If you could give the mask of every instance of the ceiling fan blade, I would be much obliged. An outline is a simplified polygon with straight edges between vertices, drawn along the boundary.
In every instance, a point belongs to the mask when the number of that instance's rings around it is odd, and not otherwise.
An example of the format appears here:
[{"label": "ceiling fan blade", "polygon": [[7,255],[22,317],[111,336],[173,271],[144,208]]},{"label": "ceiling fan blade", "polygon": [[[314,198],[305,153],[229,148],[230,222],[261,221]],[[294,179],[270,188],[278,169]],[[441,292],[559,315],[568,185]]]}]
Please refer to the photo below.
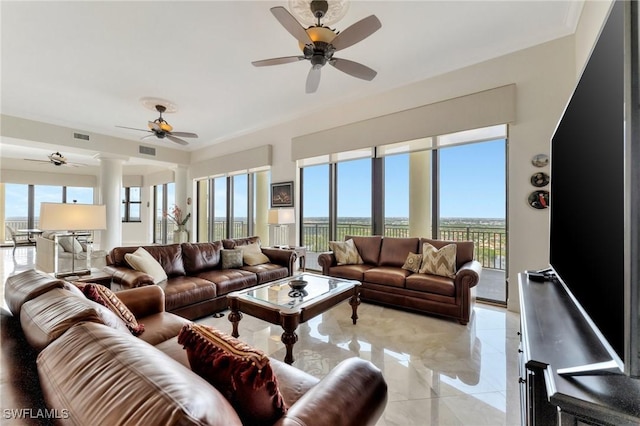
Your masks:
[{"label": "ceiling fan blade", "polygon": [[155,133],[151,132],[149,133],[153,133],[148,135],[147,135],[140,138],[142,140],[150,138],[157,137],[157,135]]},{"label": "ceiling fan blade", "polygon": [[305,90],[307,94],[315,93],[319,86],[321,74],[321,66],[317,65],[316,66],[312,66],[308,74],[306,82],[306,86]]},{"label": "ceiling fan blade", "polygon": [[329,63],[333,66],[341,71],[346,73],[354,77],[369,81],[370,81],[377,75],[376,71],[368,67],[357,62],[352,61],[344,59],[333,58]]},{"label": "ceiling fan blade", "polygon": [[168,134],[167,133],[166,138],[176,143],[183,145],[188,145],[188,142],[174,136]]},{"label": "ceiling fan blade", "polygon": [[382,25],[378,18],[374,15],[370,15],[348,27],[336,36],[331,43],[336,51],[344,49],[353,45],[361,41],[380,29]]},{"label": "ceiling fan blade", "polygon": [[295,62],[305,59],[305,56],[290,56],[286,57],[282,57],[263,60],[253,61],[252,64],[257,67],[266,66],[276,65],[288,63]]},{"label": "ceiling fan blade", "polygon": [[34,162],[50,164],[52,162],[45,160],[28,159],[24,158],[26,159],[22,159],[26,161],[30,161]]},{"label": "ceiling fan blade", "polygon": [[147,129],[145,129],[134,128],[123,126],[115,126],[115,127],[127,129],[140,131],[149,132],[151,131]]},{"label": "ceiling fan blade", "polygon": [[292,16],[287,9],[281,6],[270,8],[272,13],[275,17],[286,30],[295,38],[304,45],[309,44],[313,44],[313,42],[307,33],[304,27]]},{"label": "ceiling fan blade", "polygon": [[194,138],[198,138],[198,135],[194,133],[188,132],[169,132],[171,133],[167,133],[167,135],[177,136],[181,137]]}]

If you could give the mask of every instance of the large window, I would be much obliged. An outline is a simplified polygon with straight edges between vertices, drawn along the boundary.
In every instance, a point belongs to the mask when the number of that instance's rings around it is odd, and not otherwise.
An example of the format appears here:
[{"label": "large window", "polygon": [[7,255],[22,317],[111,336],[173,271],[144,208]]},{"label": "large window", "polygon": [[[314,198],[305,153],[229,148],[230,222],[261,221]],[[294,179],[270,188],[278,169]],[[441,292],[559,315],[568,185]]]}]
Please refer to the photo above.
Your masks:
[{"label": "large window", "polygon": [[199,242],[216,241],[227,238],[239,238],[254,235],[255,231],[256,199],[256,172],[225,176],[219,176],[199,181],[197,198],[199,215],[197,233]]},{"label": "large window", "polygon": [[155,243],[162,244],[169,244],[173,242],[173,231],[177,229],[177,225],[170,220],[164,215],[175,205],[175,183],[168,183],[166,184],[154,186],[154,200],[155,222],[153,239]]},{"label": "large window", "polygon": [[307,265],[312,269],[320,269],[314,259],[318,253],[327,250],[327,240],[344,240],[345,235],[385,235],[389,237],[426,237],[458,241],[469,240],[475,243],[475,259],[481,262],[484,269],[477,293],[479,298],[506,304],[506,196],[506,125],[484,128],[376,147],[374,158],[356,158],[366,150],[341,153],[301,161],[302,207],[302,244],[308,247]]},{"label": "large window", "polygon": [[141,222],[141,187],[126,187],[121,190],[122,203],[121,212],[122,222]]},{"label": "large window", "polygon": [[76,202],[82,204],[93,204],[93,197],[94,189],[90,187],[73,187],[46,185],[9,184],[5,184],[5,224],[15,229],[22,229],[39,228],[40,206],[42,202],[67,203]]}]

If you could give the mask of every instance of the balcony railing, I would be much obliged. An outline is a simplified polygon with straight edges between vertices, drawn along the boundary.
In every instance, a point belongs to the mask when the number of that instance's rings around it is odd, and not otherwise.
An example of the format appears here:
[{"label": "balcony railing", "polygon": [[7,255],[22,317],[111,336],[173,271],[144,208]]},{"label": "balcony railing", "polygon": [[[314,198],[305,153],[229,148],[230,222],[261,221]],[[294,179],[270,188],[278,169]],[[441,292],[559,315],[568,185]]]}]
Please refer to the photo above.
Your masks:
[{"label": "balcony railing", "polygon": [[[506,270],[506,232],[505,228],[481,227],[439,226],[439,239],[453,241],[474,241],[474,258],[480,262],[484,268],[488,268],[502,270]],[[328,250],[329,234],[329,223],[304,223],[303,228],[303,243],[310,252],[322,252]],[[341,241],[347,236],[371,236],[371,225],[367,224],[345,223],[338,223],[336,240]],[[385,237],[409,237],[409,229],[407,225],[385,225]]]}]

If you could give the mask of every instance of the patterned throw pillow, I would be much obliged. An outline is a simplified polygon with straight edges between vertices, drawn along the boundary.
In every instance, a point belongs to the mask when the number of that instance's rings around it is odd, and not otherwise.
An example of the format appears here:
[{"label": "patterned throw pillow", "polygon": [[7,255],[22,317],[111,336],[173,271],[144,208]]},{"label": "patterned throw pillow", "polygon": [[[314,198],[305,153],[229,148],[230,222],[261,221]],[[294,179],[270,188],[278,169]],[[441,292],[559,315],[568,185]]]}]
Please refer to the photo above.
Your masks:
[{"label": "patterned throw pillow", "polygon": [[241,249],[243,254],[243,262],[249,266],[253,266],[271,262],[267,256],[263,254],[259,244],[255,243],[251,244],[237,246],[237,248]]},{"label": "patterned throw pillow", "polygon": [[286,413],[287,409],[278,387],[277,379],[272,370],[267,356],[262,352],[212,327],[194,323],[184,325],[178,337],[178,342],[186,349],[191,369],[214,386],[228,399],[241,417],[243,424],[260,425],[272,424]]},{"label": "patterned throw pillow", "polygon": [[350,239],[343,242],[335,241],[329,242],[330,250],[334,253],[338,265],[357,264],[362,264],[364,263],[361,257],[358,252],[353,239]]},{"label": "patterned throw pillow", "polygon": [[99,284],[87,283],[78,283],[77,286],[87,298],[109,309],[124,322],[133,335],[138,336],[144,332],[144,325],[138,322],[133,314],[123,302],[109,289]]},{"label": "patterned throw pillow", "polygon": [[410,252],[407,257],[405,262],[402,268],[410,271],[416,273],[418,273],[422,262],[422,254],[417,254]]},{"label": "patterned throw pillow", "polygon": [[221,268],[224,269],[241,268],[243,265],[243,251],[240,249],[221,249]]},{"label": "patterned throw pillow", "polygon": [[149,252],[142,247],[139,247],[135,252],[124,254],[125,261],[134,269],[138,271],[143,272],[153,277],[154,284],[157,284],[167,279],[167,274],[162,266]]},{"label": "patterned throw pillow", "polygon": [[456,254],[457,248],[455,244],[449,244],[438,250],[430,244],[425,242],[423,245],[423,258],[419,273],[424,273],[454,278],[456,271]]}]

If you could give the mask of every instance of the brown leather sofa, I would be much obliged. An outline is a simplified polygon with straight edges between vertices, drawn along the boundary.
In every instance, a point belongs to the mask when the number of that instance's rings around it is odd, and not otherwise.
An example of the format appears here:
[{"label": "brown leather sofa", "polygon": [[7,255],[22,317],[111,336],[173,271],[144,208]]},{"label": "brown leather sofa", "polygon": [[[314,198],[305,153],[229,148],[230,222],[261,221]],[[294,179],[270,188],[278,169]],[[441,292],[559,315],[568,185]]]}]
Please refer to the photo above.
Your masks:
[{"label": "brown leather sofa", "polygon": [[[378,236],[362,237],[345,236],[345,241],[352,238],[364,264],[338,265],[332,252],[320,253],[318,260],[324,275],[361,281],[360,296],[363,301],[374,302],[419,312],[454,318],[464,325],[468,324],[475,301],[475,287],[479,280],[482,268],[481,264],[473,259],[474,242],[456,242],[418,238],[394,238]],[[412,272],[402,268],[409,253],[422,253],[423,242],[427,242],[438,249],[448,244],[456,244],[456,274],[454,278]]]},{"label": "brown leather sofa", "polygon": [[[221,250],[260,242],[259,237],[229,239],[208,243],[189,243],[162,245],[143,246],[162,266],[169,279],[158,284],[165,292],[167,311],[189,319],[196,319],[227,308],[226,294],[239,290],[292,275],[297,257],[295,252],[275,249],[261,248],[271,262],[254,266],[245,265],[236,269],[221,269]],[[105,272],[112,274],[112,287],[113,291],[155,284],[151,275],[132,269],[125,259],[125,254],[134,252],[139,247],[116,247],[109,252]]]},{"label": "brown leather sofa", "polygon": [[[13,314],[3,312],[0,323],[2,334],[1,360],[2,374],[1,388],[3,418],[12,424],[135,425],[241,425],[238,414],[221,393],[190,369],[186,352],[177,341],[178,332],[188,320],[165,311],[164,294],[157,285],[121,291],[117,295],[144,325],[146,330],[137,338],[128,331],[105,325],[104,317],[79,290],[72,285],[33,270],[8,278],[6,286],[7,303]],[[275,359],[270,360],[288,411],[275,425],[356,425],[375,424],[386,406],[387,388],[380,371],[369,362],[358,358],[351,358],[342,362],[321,380]]]}]

